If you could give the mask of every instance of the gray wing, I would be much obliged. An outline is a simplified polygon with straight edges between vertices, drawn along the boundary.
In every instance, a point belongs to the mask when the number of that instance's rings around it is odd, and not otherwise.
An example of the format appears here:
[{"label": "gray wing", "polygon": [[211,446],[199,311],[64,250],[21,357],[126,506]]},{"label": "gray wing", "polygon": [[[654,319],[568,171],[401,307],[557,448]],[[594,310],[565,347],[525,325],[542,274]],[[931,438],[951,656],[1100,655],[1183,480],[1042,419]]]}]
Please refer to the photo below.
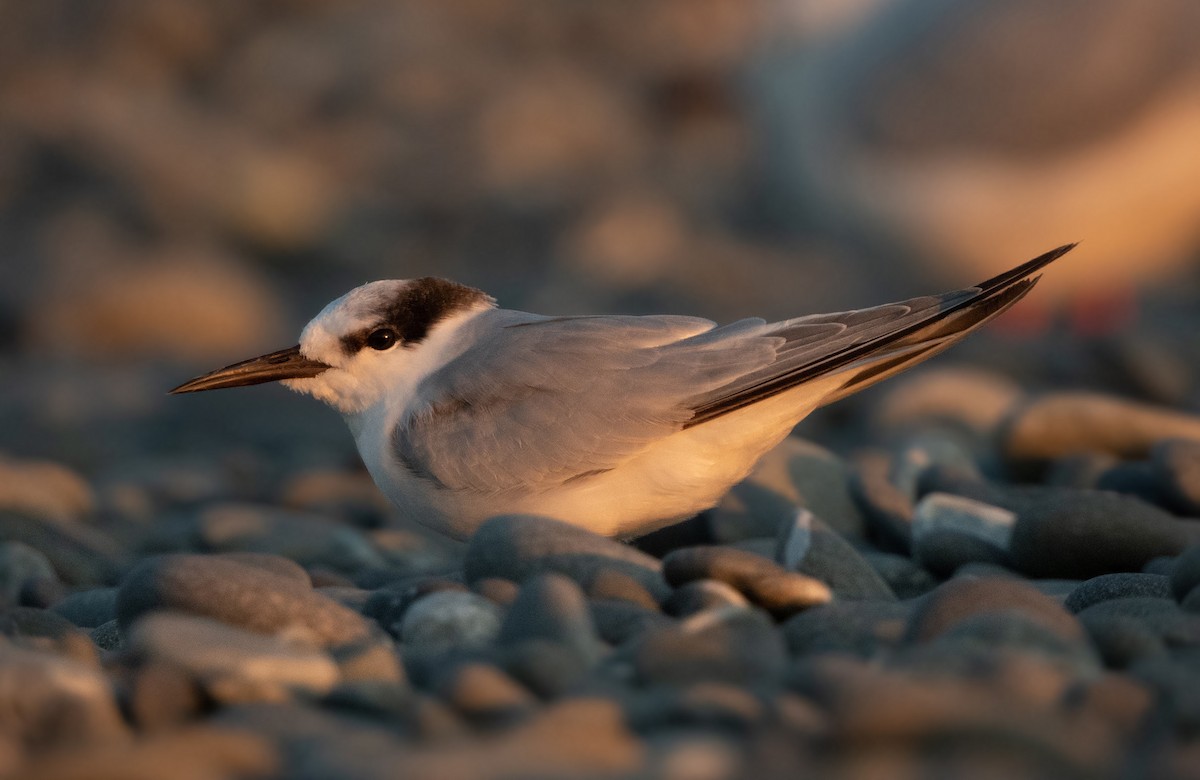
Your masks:
[{"label": "gray wing", "polygon": [[1028,277],[1071,248],[1066,246],[972,288],[860,310],[809,316],[771,324],[753,318],[718,328],[706,320],[681,317],[588,317],[550,318],[508,311],[491,311],[473,321],[472,345],[447,367],[429,377],[418,391],[424,401],[394,432],[395,453],[415,473],[445,487],[486,493],[546,489],[612,469],[660,438],[742,408],[816,378],[842,374],[823,403],[857,391],[946,348],[1023,297],[1037,280]]}]

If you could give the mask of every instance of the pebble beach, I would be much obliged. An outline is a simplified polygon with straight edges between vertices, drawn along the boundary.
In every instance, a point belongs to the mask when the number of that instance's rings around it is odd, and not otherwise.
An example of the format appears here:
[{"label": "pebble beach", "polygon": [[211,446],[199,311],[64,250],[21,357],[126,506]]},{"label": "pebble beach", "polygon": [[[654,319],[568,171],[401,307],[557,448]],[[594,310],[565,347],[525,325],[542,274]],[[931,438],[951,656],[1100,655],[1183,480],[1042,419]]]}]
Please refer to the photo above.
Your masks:
[{"label": "pebble beach", "polygon": [[[762,181],[753,112],[738,84],[756,71],[762,21],[739,2],[665,2],[615,11],[533,3],[351,3],[336,11],[289,0],[269,9],[140,0],[97,10],[86,29],[58,2],[0,12],[14,45],[0,48],[0,779],[27,780],[285,780],[604,778],[973,778],[1200,779],[1200,316],[1200,279],[1193,263],[1171,284],[1135,289],[1113,328],[1082,328],[1053,312],[984,331],[921,367],[814,414],[710,511],[638,539],[614,540],[544,517],[497,515],[464,542],[440,536],[392,507],[371,481],[336,413],[277,385],[172,398],[166,391],[196,373],[287,345],[324,303],[364,279],[438,273],[485,287],[507,306],[532,310],[784,317],[935,292],[943,282],[881,250],[878,236],[844,243],[809,226],[782,231]],[[1061,263],[1087,263],[1086,236],[1083,245]]]}]

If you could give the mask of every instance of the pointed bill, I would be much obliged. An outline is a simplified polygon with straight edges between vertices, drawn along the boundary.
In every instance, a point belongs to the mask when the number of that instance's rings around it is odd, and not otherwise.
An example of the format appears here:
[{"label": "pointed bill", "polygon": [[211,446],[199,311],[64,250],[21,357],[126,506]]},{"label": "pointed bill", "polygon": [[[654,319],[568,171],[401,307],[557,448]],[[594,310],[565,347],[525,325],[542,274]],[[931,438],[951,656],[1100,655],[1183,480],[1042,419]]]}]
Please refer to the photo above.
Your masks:
[{"label": "pointed bill", "polygon": [[251,385],[286,379],[315,377],[331,367],[327,364],[304,357],[298,345],[237,363],[208,373],[184,383],[171,390],[169,394],[177,394]]}]

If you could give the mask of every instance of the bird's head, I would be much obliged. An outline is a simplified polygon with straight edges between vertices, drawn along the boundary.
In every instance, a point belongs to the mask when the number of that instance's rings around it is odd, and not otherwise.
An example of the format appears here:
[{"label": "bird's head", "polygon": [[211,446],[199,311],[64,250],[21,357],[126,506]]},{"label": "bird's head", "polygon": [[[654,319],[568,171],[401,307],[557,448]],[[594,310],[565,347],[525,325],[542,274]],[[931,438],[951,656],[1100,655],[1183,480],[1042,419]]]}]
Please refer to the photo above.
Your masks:
[{"label": "bird's head", "polygon": [[416,381],[437,366],[439,356],[421,348],[442,324],[493,306],[495,302],[482,291],[442,279],[428,277],[412,280],[386,280],[366,283],[330,303],[304,328],[298,345],[240,362],[197,377],[169,391],[174,394],[186,393],[279,381],[293,390],[310,394],[346,414],[355,414],[375,404],[390,390]]}]

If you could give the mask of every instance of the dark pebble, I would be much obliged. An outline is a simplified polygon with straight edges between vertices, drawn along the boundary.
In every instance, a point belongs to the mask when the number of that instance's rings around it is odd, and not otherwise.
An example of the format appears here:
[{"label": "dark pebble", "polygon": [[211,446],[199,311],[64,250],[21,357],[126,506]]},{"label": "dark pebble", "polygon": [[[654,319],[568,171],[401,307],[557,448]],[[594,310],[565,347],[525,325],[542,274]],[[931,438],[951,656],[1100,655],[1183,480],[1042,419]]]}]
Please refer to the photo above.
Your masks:
[{"label": "dark pebble", "polygon": [[1171,439],[1157,443],[1151,454],[1151,463],[1157,473],[1169,507],[1181,514],[1192,517],[1200,517],[1200,442],[1183,439]]},{"label": "dark pebble", "polygon": [[392,635],[399,637],[404,616],[409,607],[418,600],[434,593],[446,591],[467,592],[468,588],[459,581],[441,577],[419,575],[393,582],[382,588],[371,592],[361,610],[364,615],[373,619]]},{"label": "dark pebble", "polygon": [[85,587],[114,584],[126,566],[127,555],[115,541],[99,529],[59,518],[38,516],[0,508],[0,542],[20,542],[40,552],[49,562],[59,577],[70,586]]},{"label": "dark pebble", "polygon": [[538,701],[530,692],[502,670],[493,665],[478,662],[461,664],[439,682],[436,687],[438,694],[454,709],[473,723],[489,726],[501,725],[523,717],[537,706]]},{"label": "dark pebble", "polygon": [[1172,508],[1172,498],[1169,490],[1163,479],[1162,475],[1150,462],[1140,461],[1121,461],[1104,471],[1097,479],[1094,487],[1099,490],[1110,491],[1132,496],[1161,507]]},{"label": "dark pebble", "polygon": [[910,556],[884,552],[870,550],[863,552],[863,557],[873,566],[898,599],[905,600],[925,594],[937,586],[938,580],[927,570],[914,561]]},{"label": "dark pebble", "polygon": [[541,698],[552,699],[562,696],[575,689],[588,674],[590,666],[575,650],[561,643],[542,639],[530,639],[500,649],[499,660],[503,669]]},{"label": "dark pebble", "polygon": [[1189,546],[1171,565],[1169,577],[1170,590],[1175,599],[1181,601],[1200,584],[1200,544]]},{"label": "dark pebble", "polygon": [[[1098,674],[1101,664],[1083,631],[1073,636],[1027,612],[1005,610],[1000,612],[987,612],[970,615],[954,623],[930,643],[919,648],[917,652],[926,655],[921,661],[929,672],[939,674],[957,673],[968,678],[974,670],[1007,661],[1003,654],[1013,652],[1034,656],[1051,662],[1074,679],[1088,679]],[[910,663],[908,668],[917,668],[918,664]]]},{"label": "dark pebble", "polygon": [[858,552],[854,547],[816,515],[805,508],[794,511],[789,521],[781,524],[775,550],[775,558],[785,569],[807,575],[827,584],[837,599],[854,600],[892,600],[896,598],[888,585],[878,573]]},{"label": "dark pebble", "polygon": [[1122,616],[1137,620],[1170,646],[1178,647],[1200,645],[1200,615],[1183,610],[1176,602],[1169,598],[1135,597],[1099,602],[1078,613],[1080,620],[1101,617]]},{"label": "dark pebble", "polygon": [[676,586],[703,579],[712,579],[724,582],[739,590],[753,603],[763,607],[776,616],[785,617],[817,604],[828,602],[833,597],[827,585],[813,578],[786,570],[768,558],[726,546],[704,546],[679,549],[669,553],[663,561],[664,573],[669,583]]},{"label": "dark pebble", "polygon": [[598,636],[610,645],[619,645],[637,637],[648,630],[669,624],[673,621],[657,609],[650,609],[626,600],[604,599],[594,599],[589,602],[590,614]]},{"label": "dark pebble", "polygon": [[906,555],[910,553],[914,504],[914,497],[900,489],[891,481],[892,457],[885,452],[871,451],[859,456],[850,483],[852,494],[863,511],[867,525],[873,536],[888,550]]},{"label": "dark pebble", "polygon": [[1085,614],[1080,616],[1081,622],[1091,639],[1106,667],[1113,669],[1125,669],[1143,660],[1165,656],[1169,653],[1166,644],[1158,633],[1136,618],[1124,615]]},{"label": "dark pebble", "polygon": [[370,635],[370,626],[359,614],[315,592],[308,586],[255,567],[219,557],[191,555],[172,555],[148,559],[133,570],[119,588],[117,608],[120,625],[124,631],[143,613],[158,609],[171,609],[213,618],[232,625],[261,633],[272,634],[286,630],[326,646],[358,641]]},{"label": "dark pebble", "polygon": [[1064,605],[1070,612],[1077,613],[1096,603],[1113,599],[1137,597],[1158,597],[1165,598],[1170,596],[1169,578],[1159,575],[1126,572],[1103,575],[1090,579],[1074,588],[1066,598]]},{"label": "dark pebble", "polygon": [[30,580],[46,579],[57,580],[57,576],[50,562],[42,552],[20,541],[6,541],[0,544],[0,607],[20,604],[22,593]]},{"label": "dark pebble", "polygon": [[866,658],[876,657],[899,644],[913,610],[913,604],[893,602],[854,603],[834,602],[814,607],[792,617],[783,624],[782,630],[790,651],[795,655],[830,653],[848,654]]},{"label": "dark pebble", "polygon": [[657,610],[659,606],[658,602],[639,581],[622,572],[610,569],[605,569],[598,573],[591,583],[587,591],[588,598],[596,600],[616,600],[625,601],[649,610]]},{"label": "dark pebble", "polygon": [[69,594],[52,607],[52,611],[64,617],[77,626],[88,628],[94,628],[116,618],[117,588],[111,587],[79,591]]},{"label": "dark pebble", "polygon": [[124,640],[117,620],[114,619],[91,630],[90,637],[97,647],[102,651],[115,651],[124,648]]},{"label": "dark pebble", "polygon": [[947,578],[967,565],[979,563],[1002,566],[1009,565],[1010,559],[1007,551],[973,534],[942,528],[924,533],[914,540],[914,557],[920,566],[938,577]]},{"label": "dark pebble", "polygon": [[723,607],[699,613],[675,625],[662,628],[645,634],[634,651],[634,665],[637,676],[642,682],[685,685],[701,681],[719,681],[755,687],[769,687],[781,679],[787,659],[783,637],[766,615],[758,610],[732,607]]},{"label": "dark pebble", "polygon": [[508,610],[497,637],[497,646],[512,647],[531,640],[542,640],[560,645],[576,656],[584,667],[590,667],[598,661],[600,656],[600,645],[585,596],[574,580],[559,574],[544,574],[528,580],[522,587],[517,599]]},{"label": "dark pebble", "polygon": [[99,668],[99,661],[96,648],[89,635],[61,616],[49,611],[30,607],[13,607],[0,614],[0,634],[13,643],[32,649],[49,651],[74,660],[86,666]]},{"label": "dark pebble", "polygon": [[668,589],[661,575],[661,565],[658,560],[632,547],[562,522],[534,516],[509,515],[494,518],[484,523],[469,541],[463,566],[467,581],[472,583],[483,578],[500,577],[520,583],[534,575],[555,572],[572,578],[586,591],[605,570],[624,573],[638,582],[658,601],[666,597]]},{"label": "dark pebble", "polygon": [[906,632],[907,639],[919,642],[932,640],[950,630],[958,623],[976,615],[1015,612],[1041,625],[1067,641],[1080,641],[1084,633],[1078,621],[1060,605],[1025,582],[1006,578],[956,578],[938,587],[920,605],[913,615]]},{"label": "dark pebble", "polygon": [[701,579],[688,582],[675,589],[663,605],[664,610],[667,614],[678,617],[685,617],[708,609],[727,606],[742,607],[750,604],[740,591],[721,581],[710,579]]},{"label": "dark pebble", "polygon": [[479,580],[472,584],[472,590],[501,607],[507,607],[517,598],[520,589],[519,585],[511,580],[501,578],[492,577]]}]

